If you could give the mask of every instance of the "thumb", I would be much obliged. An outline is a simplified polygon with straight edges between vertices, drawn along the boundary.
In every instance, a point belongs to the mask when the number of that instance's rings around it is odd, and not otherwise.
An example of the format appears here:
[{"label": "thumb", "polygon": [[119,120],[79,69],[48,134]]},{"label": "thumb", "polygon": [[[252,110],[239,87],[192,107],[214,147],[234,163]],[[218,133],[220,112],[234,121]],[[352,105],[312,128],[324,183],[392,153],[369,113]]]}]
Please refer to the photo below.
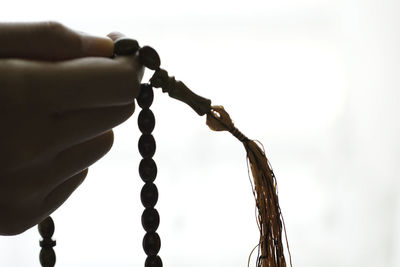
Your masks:
[{"label": "thumb", "polygon": [[0,23],[0,58],[18,58],[44,60],[60,60],[91,56],[110,57],[113,55],[113,43],[110,38],[93,36],[81,32],[75,31],[58,22],[51,21],[47,22],[23,23]]}]

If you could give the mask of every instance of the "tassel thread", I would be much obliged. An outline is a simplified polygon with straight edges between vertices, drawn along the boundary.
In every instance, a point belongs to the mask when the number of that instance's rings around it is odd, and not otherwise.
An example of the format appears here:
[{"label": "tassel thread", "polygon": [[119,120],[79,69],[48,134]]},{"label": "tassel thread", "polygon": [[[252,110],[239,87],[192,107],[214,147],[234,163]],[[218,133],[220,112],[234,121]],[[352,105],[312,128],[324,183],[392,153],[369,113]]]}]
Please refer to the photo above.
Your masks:
[{"label": "tassel thread", "polygon": [[253,178],[253,182],[251,181],[253,193],[255,199],[257,211],[257,222],[260,233],[260,239],[258,245],[254,248],[250,254],[249,259],[256,248],[258,248],[258,253],[256,263],[256,267],[286,267],[286,263],[284,253],[282,242],[282,230],[284,230],[287,248],[290,260],[290,266],[292,266],[291,256],[288,243],[284,221],[279,204],[277,192],[277,184],[275,176],[270,164],[265,154],[263,147],[257,144],[257,142],[248,138],[235,127],[229,115],[222,106],[212,106],[210,112],[207,113],[207,124],[211,130],[218,131],[228,131],[240,141],[241,141],[246,150],[247,156],[248,167],[250,166],[251,173]]}]

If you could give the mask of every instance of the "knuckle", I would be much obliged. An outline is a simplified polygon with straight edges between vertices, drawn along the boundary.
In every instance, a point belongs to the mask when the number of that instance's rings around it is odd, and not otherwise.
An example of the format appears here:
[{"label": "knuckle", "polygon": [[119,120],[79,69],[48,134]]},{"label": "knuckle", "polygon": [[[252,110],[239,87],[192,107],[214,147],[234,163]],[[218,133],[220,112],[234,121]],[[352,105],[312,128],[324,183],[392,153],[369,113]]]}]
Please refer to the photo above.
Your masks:
[{"label": "knuckle", "polygon": [[66,27],[62,24],[56,21],[50,20],[49,21],[39,22],[34,29],[35,29],[36,32],[34,32],[44,38],[48,39],[49,36],[56,36],[62,33],[66,30]]},{"label": "knuckle", "polygon": [[61,23],[59,22],[50,20],[40,23],[38,29],[39,33],[44,39],[48,40],[49,48],[62,46],[64,51],[72,51],[76,53],[80,52],[82,48],[82,41],[78,33],[70,29]]},{"label": "knuckle", "polygon": [[42,26],[46,31],[51,32],[58,32],[62,30],[64,30],[65,26],[61,23],[57,21],[51,20],[50,20],[42,23]]}]

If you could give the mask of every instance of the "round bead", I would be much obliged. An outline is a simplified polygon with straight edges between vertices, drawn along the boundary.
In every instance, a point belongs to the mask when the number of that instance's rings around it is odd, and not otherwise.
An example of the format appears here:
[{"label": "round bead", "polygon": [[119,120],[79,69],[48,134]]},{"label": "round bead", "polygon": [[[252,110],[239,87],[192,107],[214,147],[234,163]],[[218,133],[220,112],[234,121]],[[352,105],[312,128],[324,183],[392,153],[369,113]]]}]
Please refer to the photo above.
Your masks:
[{"label": "round bead", "polygon": [[153,136],[150,134],[144,134],[139,138],[138,147],[139,151],[142,157],[145,158],[150,158],[155,154],[156,146],[155,140]]},{"label": "round bead", "polygon": [[159,68],[161,63],[160,57],[159,56],[155,49],[149,46],[145,46],[139,49],[139,59],[142,64],[146,67],[152,70],[155,70]]},{"label": "round bead", "polygon": [[118,55],[129,55],[133,54],[139,49],[139,45],[137,41],[133,39],[126,37],[121,37],[117,39],[114,44],[114,53]]},{"label": "round bead", "polygon": [[145,262],[145,267],[161,267],[163,266],[161,258],[158,256],[148,256]]},{"label": "round bead", "polygon": [[40,234],[43,238],[51,238],[54,233],[55,228],[54,223],[51,217],[49,215],[48,217],[41,222],[40,222],[38,226],[38,230]]},{"label": "round bead", "polygon": [[139,113],[138,120],[138,124],[140,131],[144,134],[149,134],[154,130],[155,124],[155,118],[153,112],[149,109],[144,109]]},{"label": "round bead", "polygon": [[158,191],[156,186],[152,183],[146,183],[143,187],[140,194],[141,200],[142,203],[145,208],[153,208],[156,204],[158,200]]},{"label": "round bead", "polygon": [[137,102],[138,104],[142,109],[150,107],[153,101],[154,95],[152,87],[150,84],[141,84],[140,89],[140,93],[137,98]]},{"label": "round bead", "polygon": [[146,159],[142,159],[139,165],[139,172],[140,176],[144,182],[152,182],[155,180],[157,173],[157,166],[154,160],[150,158],[144,158]]},{"label": "round bead", "polygon": [[146,254],[150,256],[150,255],[155,256],[159,251],[161,246],[161,242],[160,238],[158,234],[154,232],[149,232],[151,233],[146,233],[143,239],[143,248]]},{"label": "round bead", "polygon": [[157,210],[153,208],[148,208],[144,210],[144,211],[141,218],[142,224],[143,227],[146,232],[155,232],[159,226],[160,220],[159,214]]},{"label": "round bead", "polygon": [[53,267],[55,264],[56,260],[56,256],[54,250],[51,248],[44,248],[40,250],[39,258],[40,262],[43,267]]}]

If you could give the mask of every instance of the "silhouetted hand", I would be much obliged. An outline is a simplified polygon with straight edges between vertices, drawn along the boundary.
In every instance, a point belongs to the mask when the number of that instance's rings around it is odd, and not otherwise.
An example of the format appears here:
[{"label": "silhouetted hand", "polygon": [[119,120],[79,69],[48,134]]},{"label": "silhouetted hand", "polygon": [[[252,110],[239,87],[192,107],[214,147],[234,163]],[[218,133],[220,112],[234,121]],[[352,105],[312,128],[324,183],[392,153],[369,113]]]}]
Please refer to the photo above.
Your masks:
[{"label": "silhouetted hand", "polygon": [[19,234],[40,222],[60,206],[82,182],[87,175],[88,167],[105,155],[110,149],[113,143],[113,135],[112,128],[127,120],[135,110],[134,99],[139,94],[139,84],[143,74],[143,67],[138,63],[137,56],[120,56],[111,60],[113,52],[113,39],[119,37],[119,33],[110,33],[109,38],[89,36],[83,33],[74,31],[56,22],[39,23],[0,23],[0,121],[2,126],[0,133],[0,235]]}]

